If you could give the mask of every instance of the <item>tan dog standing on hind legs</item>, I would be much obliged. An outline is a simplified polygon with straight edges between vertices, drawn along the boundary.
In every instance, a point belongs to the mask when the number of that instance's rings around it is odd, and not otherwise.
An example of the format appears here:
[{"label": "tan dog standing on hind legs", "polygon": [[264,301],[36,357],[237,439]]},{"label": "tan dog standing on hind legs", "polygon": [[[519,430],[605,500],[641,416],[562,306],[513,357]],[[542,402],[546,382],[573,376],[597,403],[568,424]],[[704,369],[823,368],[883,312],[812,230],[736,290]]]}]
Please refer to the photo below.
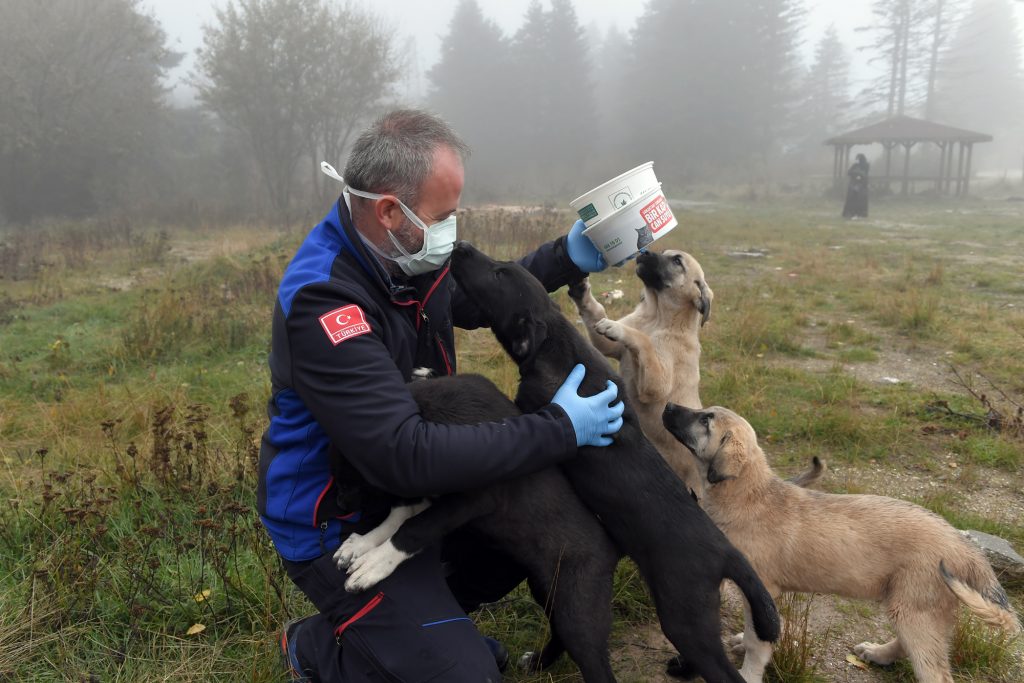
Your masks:
[{"label": "tan dog standing on hind legs", "polygon": [[[721,407],[695,410],[668,404],[663,417],[665,426],[695,457],[706,483],[701,504],[726,536],[744,553],[774,598],[783,592],[819,592],[884,603],[898,636],[886,644],[861,643],[852,649],[862,659],[885,666],[907,656],[920,683],[953,683],[948,654],[960,601],[985,623],[1014,634],[1021,628],[1004,592],[982,552],[942,518],[910,502],[880,496],[828,494],[805,490],[779,479],[769,467],[751,426],[740,415]],[[748,623],[741,640],[745,655],[741,674],[748,683],[759,683],[772,652],[771,644],[759,641]]]},{"label": "tan dog standing on hind legs", "polygon": [[699,483],[691,456],[662,426],[661,414],[668,401],[694,408],[702,407],[699,393],[701,348],[698,333],[710,316],[713,292],[706,282],[700,265],[690,254],[675,250],[660,252],[643,252],[636,258],[636,274],[644,286],[642,300],[633,312],[617,321],[608,319],[604,307],[592,296],[588,280],[570,286],[569,293],[575,303],[593,344],[603,355],[620,360],[620,371],[644,432],[673,469],[691,489],[700,492]]}]

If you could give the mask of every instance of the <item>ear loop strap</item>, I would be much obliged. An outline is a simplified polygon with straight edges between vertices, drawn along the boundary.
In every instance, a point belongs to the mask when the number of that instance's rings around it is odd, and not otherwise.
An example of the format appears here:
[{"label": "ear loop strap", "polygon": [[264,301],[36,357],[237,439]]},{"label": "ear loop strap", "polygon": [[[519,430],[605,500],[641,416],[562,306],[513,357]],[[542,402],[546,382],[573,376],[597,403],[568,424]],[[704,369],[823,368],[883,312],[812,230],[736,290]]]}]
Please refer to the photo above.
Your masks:
[{"label": "ear loop strap", "polygon": [[339,182],[345,185],[345,180],[335,169],[332,165],[325,161],[321,161],[320,164],[321,171],[326,175]]}]

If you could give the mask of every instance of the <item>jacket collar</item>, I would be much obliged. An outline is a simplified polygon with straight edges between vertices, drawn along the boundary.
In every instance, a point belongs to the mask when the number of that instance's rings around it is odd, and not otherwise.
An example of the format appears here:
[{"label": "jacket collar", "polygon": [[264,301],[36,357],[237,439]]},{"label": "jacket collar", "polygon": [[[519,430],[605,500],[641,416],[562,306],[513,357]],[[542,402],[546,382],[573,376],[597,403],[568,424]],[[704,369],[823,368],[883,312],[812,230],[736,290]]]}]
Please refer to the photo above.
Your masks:
[{"label": "jacket collar", "polygon": [[350,213],[343,199],[339,197],[328,217],[328,221],[337,227],[342,249],[352,255],[370,279],[387,294],[392,302],[404,304],[418,299],[422,289],[428,296],[448,273],[449,269],[447,264],[434,273],[426,274],[407,279],[403,276],[394,276],[387,272],[376,255],[368,249],[357,231]]}]

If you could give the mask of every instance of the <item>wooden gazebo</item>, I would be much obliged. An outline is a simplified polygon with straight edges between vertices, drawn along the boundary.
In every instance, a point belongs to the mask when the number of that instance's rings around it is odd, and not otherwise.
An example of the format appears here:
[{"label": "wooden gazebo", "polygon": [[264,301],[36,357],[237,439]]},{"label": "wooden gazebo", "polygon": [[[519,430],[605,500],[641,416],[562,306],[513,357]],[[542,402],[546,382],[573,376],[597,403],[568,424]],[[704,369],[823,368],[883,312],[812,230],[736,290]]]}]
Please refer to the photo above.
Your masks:
[{"label": "wooden gazebo", "polygon": [[[896,116],[882,121],[826,140],[824,144],[833,146],[835,150],[833,176],[835,187],[841,187],[850,163],[851,149],[858,145],[882,144],[885,150],[885,175],[871,173],[871,183],[889,183],[897,180],[901,181],[901,194],[906,195],[911,181],[934,181],[938,193],[962,196],[968,194],[973,144],[992,141],[992,136],[905,116]],[[917,143],[935,143],[940,149],[938,175],[911,177],[910,172],[910,151]],[[892,176],[892,150],[898,146],[904,147],[903,173],[899,176]],[[957,143],[959,147],[954,173],[954,153]]]}]

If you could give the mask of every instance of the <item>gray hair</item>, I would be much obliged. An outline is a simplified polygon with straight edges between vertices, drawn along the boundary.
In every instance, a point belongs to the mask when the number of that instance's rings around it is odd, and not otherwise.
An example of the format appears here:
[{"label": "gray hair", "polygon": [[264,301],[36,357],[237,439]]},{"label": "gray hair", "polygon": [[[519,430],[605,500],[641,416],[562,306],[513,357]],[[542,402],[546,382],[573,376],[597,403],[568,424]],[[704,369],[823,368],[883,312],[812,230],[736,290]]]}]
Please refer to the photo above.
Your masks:
[{"label": "gray hair", "polygon": [[418,206],[420,189],[432,170],[435,152],[440,147],[447,147],[458,153],[463,161],[469,156],[469,148],[444,120],[433,114],[419,110],[395,110],[383,115],[357,137],[349,156],[343,174],[347,184],[354,189],[381,194],[393,194],[411,208]]}]

